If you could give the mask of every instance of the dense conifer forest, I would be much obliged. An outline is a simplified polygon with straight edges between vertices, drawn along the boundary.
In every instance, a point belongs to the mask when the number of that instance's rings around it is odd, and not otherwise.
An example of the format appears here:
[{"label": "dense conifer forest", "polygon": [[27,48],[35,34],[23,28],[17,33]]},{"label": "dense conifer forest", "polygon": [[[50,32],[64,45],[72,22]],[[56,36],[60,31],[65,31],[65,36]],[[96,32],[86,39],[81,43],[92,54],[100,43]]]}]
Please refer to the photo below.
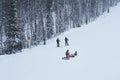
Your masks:
[{"label": "dense conifer forest", "polygon": [[72,28],[80,27],[84,24],[87,24],[94,20],[105,12],[109,13],[110,11],[110,7],[117,5],[117,4],[120,0],[0,0],[0,54],[11,54],[16,53],[24,49],[39,45],[44,40],[46,40],[54,37]]}]

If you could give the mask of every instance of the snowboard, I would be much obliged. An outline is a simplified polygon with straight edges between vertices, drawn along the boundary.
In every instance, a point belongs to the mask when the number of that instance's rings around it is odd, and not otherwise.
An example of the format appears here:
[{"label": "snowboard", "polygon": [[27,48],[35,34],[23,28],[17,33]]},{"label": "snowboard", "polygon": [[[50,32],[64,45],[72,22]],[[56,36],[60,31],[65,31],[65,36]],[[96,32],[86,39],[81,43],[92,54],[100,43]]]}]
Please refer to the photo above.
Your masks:
[{"label": "snowboard", "polygon": [[69,60],[71,58],[63,57],[62,56],[62,60]]}]

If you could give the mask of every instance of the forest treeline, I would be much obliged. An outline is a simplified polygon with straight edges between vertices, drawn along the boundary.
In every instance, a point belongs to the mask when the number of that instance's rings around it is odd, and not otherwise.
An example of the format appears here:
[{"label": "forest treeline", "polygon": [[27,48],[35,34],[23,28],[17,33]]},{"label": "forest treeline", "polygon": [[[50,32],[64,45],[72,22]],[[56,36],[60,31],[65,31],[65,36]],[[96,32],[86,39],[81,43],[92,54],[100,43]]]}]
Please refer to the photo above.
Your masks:
[{"label": "forest treeline", "polygon": [[109,14],[110,9],[108,9],[112,6],[115,6],[120,0],[0,0],[0,54],[10,54],[18,52],[22,50],[23,49],[28,48],[39,45],[43,40],[43,39],[47,39],[46,40],[54,37],[72,28],[79,27],[80,27],[84,24],[88,24],[89,22],[94,21],[94,20],[105,12],[108,12]]}]

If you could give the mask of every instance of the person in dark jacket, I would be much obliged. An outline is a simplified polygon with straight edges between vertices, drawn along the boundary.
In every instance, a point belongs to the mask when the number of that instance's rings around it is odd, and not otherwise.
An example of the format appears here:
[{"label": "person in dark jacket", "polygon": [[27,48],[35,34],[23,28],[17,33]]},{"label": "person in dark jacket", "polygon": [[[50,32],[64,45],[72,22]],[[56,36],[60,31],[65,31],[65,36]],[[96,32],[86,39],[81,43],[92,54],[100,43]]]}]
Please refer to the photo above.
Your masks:
[{"label": "person in dark jacket", "polygon": [[73,57],[77,56],[77,51],[74,52],[74,53],[69,56],[71,57]]},{"label": "person in dark jacket", "polygon": [[77,56],[77,51],[75,51],[74,55]]},{"label": "person in dark jacket", "polygon": [[67,37],[65,37],[65,46],[68,46],[69,45],[68,42],[69,41]]},{"label": "person in dark jacket", "polygon": [[43,44],[46,45],[46,40],[47,39],[43,38]]},{"label": "person in dark jacket", "polygon": [[57,43],[57,47],[60,47],[60,41],[58,37],[56,41]]}]

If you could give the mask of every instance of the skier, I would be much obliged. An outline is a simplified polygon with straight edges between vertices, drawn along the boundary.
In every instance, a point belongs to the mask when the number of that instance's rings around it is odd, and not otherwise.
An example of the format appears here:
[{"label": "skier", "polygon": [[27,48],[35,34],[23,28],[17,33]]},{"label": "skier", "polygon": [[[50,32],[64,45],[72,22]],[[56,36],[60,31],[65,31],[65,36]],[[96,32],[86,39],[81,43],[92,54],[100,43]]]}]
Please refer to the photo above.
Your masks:
[{"label": "skier", "polygon": [[65,53],[66,55],[66,59],[69,59],[70,57],[70,53],[68,49],[67,50]]},{"label": "skier", "polygon": [[70,45],[68,43],[68,39],[69,38],[65,37],[65,46],[66,46]]},{"label": "skier", "polygon": [[42,44],[46,45],[46,40],[47,39],[43,38],[43,42],[45,43]]},{"label": "skier", "polygon": [[58,37],[56,41],[57,43],[57,47],[60,47],[60,42],[59,44],[60,41]]}]

